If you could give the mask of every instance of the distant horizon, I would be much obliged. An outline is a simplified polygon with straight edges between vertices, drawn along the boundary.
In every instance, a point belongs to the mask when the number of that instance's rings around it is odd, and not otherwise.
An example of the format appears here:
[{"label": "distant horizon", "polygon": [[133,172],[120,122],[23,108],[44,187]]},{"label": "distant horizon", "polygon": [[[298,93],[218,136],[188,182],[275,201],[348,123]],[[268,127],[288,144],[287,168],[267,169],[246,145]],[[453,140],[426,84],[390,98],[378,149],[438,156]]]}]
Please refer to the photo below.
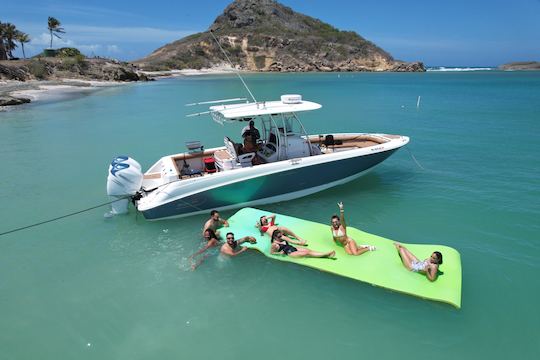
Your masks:
[{"label": "distant horizon", "polygon": [[[540,51],[535,34],[540,33],[540,24],[535,17],[540,11],[540,0],[516,0],[509,8],[507,2],[496,0],[483,4],[455,0],[452,6],[438,7],[427,1],[419,1],[403,7],[403,3],[392,0],[383,4],[370,0],[358,4],[352,1],[335,0],[330,7],[327,1],[313,0],[308,3],[297,0],[278,1],[298,12],[321,20],[341,30],[353,31],[390,53],[394,58],[408,62],[421,61],[428,67],[496,67],[506,63],[528,61],[540,61]],[[59,19],[67,32],[62,39],[53,39],[53,48],[74,47],[80,49],[85,55],[114,58],[124,61],[133,61],[147,56],[158,48],[192,34],[205,31],[232,0],[200,0],[187,6],[180,4],[153,4],[156,9],[168,9],[149,16],[146,4],[139,0],[130,1],[121,0],[114,3],[98,0],[89,5],[79,0],[70,1],[60,0],[45,5],[37,0],[29,0],[23,4],[12,2],[4,5],[3,15],[0,21],[13,23],[20,30],[29,34],[32,41],[24,46],[28,58],[34,56],[49,46],[50,37],[46,28],[48,15]],[[22,52],[19,46],[13,55],[22,58]]]}]

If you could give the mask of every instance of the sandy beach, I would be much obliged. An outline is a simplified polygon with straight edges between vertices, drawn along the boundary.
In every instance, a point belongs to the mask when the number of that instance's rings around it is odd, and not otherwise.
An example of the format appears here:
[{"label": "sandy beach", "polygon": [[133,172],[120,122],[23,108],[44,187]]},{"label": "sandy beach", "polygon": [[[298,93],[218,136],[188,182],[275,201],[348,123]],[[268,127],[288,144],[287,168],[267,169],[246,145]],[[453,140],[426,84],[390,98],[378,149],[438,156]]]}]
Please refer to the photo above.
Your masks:
[{"label": "sandy beach", "polygon": [[149,77],[154,78],[166,78],[186,76],[216,75],[221,74],[228,74],[233,73],[237,70],[227,65],[221,65],[210,68],[196,69],[177,69],[162,71],[139,71]]}]

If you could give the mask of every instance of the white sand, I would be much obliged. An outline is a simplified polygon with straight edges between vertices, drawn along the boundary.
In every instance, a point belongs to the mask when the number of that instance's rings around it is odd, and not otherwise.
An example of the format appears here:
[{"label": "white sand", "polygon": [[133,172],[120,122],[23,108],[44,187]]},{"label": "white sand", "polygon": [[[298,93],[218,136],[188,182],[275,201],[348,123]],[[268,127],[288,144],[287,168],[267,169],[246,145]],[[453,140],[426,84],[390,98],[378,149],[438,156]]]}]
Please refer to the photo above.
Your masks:
[{"label": "white sand", "polygon": [[222,74],[226,74],[233,73],[237,70],[227,65],[221,65],[210,68],[198,69],[184,69],[180,70],[176,69],[164,71],[139,71],[147,76],[156,77],[168,77],[191,76],[207,75]]}]

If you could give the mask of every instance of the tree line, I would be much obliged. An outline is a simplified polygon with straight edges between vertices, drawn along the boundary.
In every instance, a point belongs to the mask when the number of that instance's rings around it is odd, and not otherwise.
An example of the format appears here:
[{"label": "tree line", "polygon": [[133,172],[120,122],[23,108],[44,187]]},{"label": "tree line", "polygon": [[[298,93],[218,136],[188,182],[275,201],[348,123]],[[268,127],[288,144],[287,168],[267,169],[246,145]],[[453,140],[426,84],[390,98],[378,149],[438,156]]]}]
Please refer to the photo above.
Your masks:
[{"label": "tree line", "polygon": [[[24,47],[24,44],[30,42],[31,40],[29,35],[17,29],[15,25],[11,23],[4,23],[0,21],[0,60],[14,59],[13,52],[18,46],[16,42],[20,43],[23,57],[26,58]],[[47,28],[50,34],[50,48],[52,48],[53,41],[53,37],[61,38],[60,34],[64,34],[65,30],[61,26],[60,21],[53,17],[48,17],[48,24]]]}]

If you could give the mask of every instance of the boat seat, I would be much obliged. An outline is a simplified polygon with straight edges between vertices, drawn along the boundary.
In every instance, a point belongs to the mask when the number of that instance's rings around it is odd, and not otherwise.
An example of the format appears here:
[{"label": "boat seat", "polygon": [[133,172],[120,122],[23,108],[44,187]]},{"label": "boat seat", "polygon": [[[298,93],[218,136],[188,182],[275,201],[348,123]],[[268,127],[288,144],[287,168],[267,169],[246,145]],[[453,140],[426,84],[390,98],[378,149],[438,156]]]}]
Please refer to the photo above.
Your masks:
[{"label": "boat seat", "polygon": [[235,145],[228,137],[224,137],[224,142],[226,149],[222,150],[218,150],[214,152],[215,165],[217,166],[220,171],[224,171],[233,169],[238,166],[247,167],[252,166],[252,161],[256,154],[254,152],[238,155]]},{"label": "boat seat", "polygon": [[252,165],[251,161],[252,161],[256,154],[255,152],[246,153],[239,156],[236,148],[233,142],[227,136],[225,137],[224,138],[224,143],[227,150],[227,151],[235,162],[240,163],[242,167],[248,167]]},{"label": "boat seat", "polygon": [[216,161],[220,161],[229,160],[233,159],[233,158],[229,153],[227,150],[218,150],[214,152],[214,158]]},{"label": "boat seat", "polygon": [[242,167],[248,167],[252,166],[252,161],[256,154],[255,152],[252,152],[244,154],[238,156],[237,158]]}]

